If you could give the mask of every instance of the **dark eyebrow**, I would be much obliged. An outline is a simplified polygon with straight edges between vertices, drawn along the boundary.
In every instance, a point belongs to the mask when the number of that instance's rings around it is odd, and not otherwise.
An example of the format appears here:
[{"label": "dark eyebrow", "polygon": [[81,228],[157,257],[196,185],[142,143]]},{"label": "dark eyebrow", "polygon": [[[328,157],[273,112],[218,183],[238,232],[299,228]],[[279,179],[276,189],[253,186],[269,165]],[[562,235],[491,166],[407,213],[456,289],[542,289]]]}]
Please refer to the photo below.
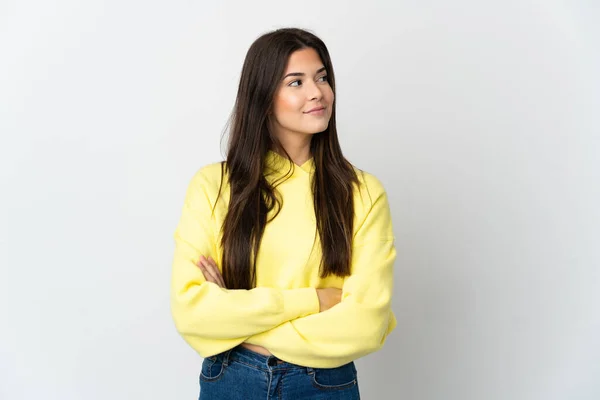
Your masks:
[{"label": "dark eyebrow", "polygon": [[[303,73],[296,72],[294,73],[290,73],[286,75],[283,79],[285,79],[290,76],[305,76],[305,74]],[[321,72],[326,70],[326,68],[324,66],[316,71],[316,75],[317,74]]]}]

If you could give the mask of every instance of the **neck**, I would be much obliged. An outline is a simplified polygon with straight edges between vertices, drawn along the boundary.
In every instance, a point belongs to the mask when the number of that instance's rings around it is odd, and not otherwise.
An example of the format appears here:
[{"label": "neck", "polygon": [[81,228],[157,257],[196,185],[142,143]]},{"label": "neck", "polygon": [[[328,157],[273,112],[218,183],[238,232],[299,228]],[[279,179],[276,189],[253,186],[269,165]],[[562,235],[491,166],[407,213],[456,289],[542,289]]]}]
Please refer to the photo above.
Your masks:
[{"label": "neck", "polygon": [[274,146],[273,150],[282,156],[287,157],[284,152],[287,152],[291,158],[294,163],[298,165],[302,165],[311,158],[310,146],[311,142],[310,137],[306,140],[295,142],[291,141],[283,142],[282,140],[281,145],[282,149],[277,148],[277,146]]}]

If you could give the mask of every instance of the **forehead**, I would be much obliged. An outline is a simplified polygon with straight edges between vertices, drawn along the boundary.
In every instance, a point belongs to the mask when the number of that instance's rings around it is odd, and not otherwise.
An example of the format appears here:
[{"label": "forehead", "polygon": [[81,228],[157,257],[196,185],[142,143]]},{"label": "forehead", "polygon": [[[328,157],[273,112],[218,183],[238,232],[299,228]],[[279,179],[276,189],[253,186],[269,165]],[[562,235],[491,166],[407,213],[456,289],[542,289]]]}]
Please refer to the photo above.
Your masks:
[{"label": "forehead", "polygon": [[288,60],[286,69],[286,73],[295,72],[314,72],[313,69],[316,70],[322,67],[323,63],[318,54],[316,50],[312,48],[306,48],[295,51],[291,54]]}]

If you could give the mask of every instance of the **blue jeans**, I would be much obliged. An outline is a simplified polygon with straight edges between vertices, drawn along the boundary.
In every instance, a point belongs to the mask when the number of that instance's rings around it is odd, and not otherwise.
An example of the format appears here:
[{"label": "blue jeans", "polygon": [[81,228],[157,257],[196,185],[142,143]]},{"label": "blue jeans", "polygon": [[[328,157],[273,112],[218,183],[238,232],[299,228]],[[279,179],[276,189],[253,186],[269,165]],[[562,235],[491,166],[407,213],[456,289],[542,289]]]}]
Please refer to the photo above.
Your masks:
[{"label": "blue jeans", "polygon": [[273,356],[266,356],[239,346],[230,350],[203,360],[200,378],[200,393],[199,400],[282,400],[325,399],[356,400],[360,399],[357,377],[354,361],[336,368],[315,368],[305,367],[282,361]]}]

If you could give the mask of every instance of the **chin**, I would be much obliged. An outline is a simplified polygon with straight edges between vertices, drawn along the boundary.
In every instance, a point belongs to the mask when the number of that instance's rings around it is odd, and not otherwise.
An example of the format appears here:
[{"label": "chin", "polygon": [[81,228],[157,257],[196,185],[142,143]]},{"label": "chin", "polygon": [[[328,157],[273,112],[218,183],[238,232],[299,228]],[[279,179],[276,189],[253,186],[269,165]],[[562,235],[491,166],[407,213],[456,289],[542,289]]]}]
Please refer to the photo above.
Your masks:
[{"label": "chin", "polygon": [[312,135],[323,132],[324,131],[328,128],[328,123],[324,124],[319,124],[321,125],[311,127],[304,130],[304,133],[308,134],[312,134]]}]

